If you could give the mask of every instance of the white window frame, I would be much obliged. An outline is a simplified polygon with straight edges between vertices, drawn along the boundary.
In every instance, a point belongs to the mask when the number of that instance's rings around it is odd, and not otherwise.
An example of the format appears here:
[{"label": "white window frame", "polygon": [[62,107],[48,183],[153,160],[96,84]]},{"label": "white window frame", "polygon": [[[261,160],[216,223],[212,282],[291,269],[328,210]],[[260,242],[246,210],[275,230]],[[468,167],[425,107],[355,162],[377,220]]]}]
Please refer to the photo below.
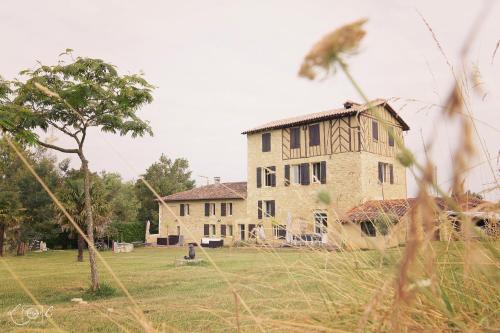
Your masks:
[{"label": "white window frame", "polygon": [[301,183],[301,171],[300,164],[293,164],[295,165],[290,165],[290,184],[293,185],[300,185]]},{"label": "white window frame", "polygon": [[267,187],[272,187],[272,182],[273,176],[275,173],[275,171],[273,171],[269,168],[268,167],[264,167],[264,186]]},{"label": "white window frame", "polygon": [[216,225],[214,224],[210,224],[210,236],[216,236]]},{"label": "white window frame", "polygon": [[[311,163],[311,182],[314,183],[321,183],[321,162],[313,162],[315,163]],[[317,167],[317,175],[315,175],[315,167]]]},{"label": "white window frame", "polygon": [[[264,209],[263,216],[266,218],[275,217],[268,213],[268,206],[269,204],[269,208],[273,207],[272,206],[273,200],[265,200],[264,203]],[[269,211],[273,211],[271,210],[273,209],[269,209]],[[275,205],[275,201],[274,200],[274,205]],[[276,209],[276,207],[273,208]]]},{"label": "white window frame", "polygon": [[[379,184],[387,184],[391,185],[396,184],[394,165],[395,164],[383,162],[380,162],[382,166],[382,182]],[[390,174],[390,169],[392,166],[393,174],[393,183],[391,183]],[[378,179],[378,168],[377,171],[377,178],[380,183],[380,179]]]},{"label": "white window frame", "polygon": [[209,216],[215,216],[216,214],[216,203],[209,203]]},{"label": "white window frame", "polygon": [[[323,234],[327,234],[328,230],[328,213],[325,211],[315,211],[314,214],[314,229],[315,233]],[[326,226],[322,223],[326,221]]]},{"label": "white window frame", "polygon": [[[286,225],[278,225],[274,224],[272,225],[273,235],[274,239],[279,239],[279,236],[278,231],[281,230],[285,230],[286,232]],[[285,237],[286,239],[286,236]]]}]

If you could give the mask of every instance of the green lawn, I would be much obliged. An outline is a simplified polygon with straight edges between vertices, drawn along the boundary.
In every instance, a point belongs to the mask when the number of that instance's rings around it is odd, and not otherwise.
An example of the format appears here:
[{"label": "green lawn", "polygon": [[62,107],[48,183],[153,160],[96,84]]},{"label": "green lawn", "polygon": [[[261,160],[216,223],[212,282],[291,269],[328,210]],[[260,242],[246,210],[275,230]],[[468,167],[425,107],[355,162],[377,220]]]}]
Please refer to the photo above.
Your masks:
[{"label": "green lawn", "polygon": [[[375,251],[335,252],[289,249],[241,248],[207,249],[208,255],[215,261],[217,269],[207,261],[203,265],[175,267],[174,260],[183,256],[187,249],[175,248],[140,248],[131,253],[115,254],[103,251],[103,256],[126,287],[145,316],[144,322],[161,331],[237,332],[268,331],[285,332],[355,330],[367,306],[386,281],[392,281],[397,269],[397,262],[405,248],[392,249],[383,255]],[[40,303],[46,307],[53,306],[52,317],[55,323],[66,332],[101,332],[142,331],[143,327],[133,314],[134,307],[102,265],[100,269],[101,280],[116,289],[116,294],[98,298],[88,293],[88,262],[76,263],[76,251],[51,251],[47,253],[31,253],[24,257],[6,257],[5,262],[19,277]],[[470,323],[478,323],[482,317],[481,327],[491,327],[499,322],[494,310],[499,301],[498,286],[488,286],[484,292],[494,296],[484,298],[475,291],[472,296],[456,290],[456,286],[462,283],[460,263],[454,264],[461,258],[458,249],[445,252],[444,247],[438,245],[444,264],[436,269],[447,298],[453,307],[453,318],[437,318],[441,320],[469,324],[463,315],[475,319]],[[27,328],[55,330],[51,324],[37,319],[22,327],[16,327],[7,313],[19,304],[28,305],[33,303],[0,261],[0,332],[17,330],[23,333]],[[375,318],[390,322],[387,312],[391,305],[393,292],[391,287],[384,291],[382,299],[374,306],[373,317],[362,326],[375,331],[379,324]],[[482,275],[487,279],[498,279],[498,270],[487,269]],[[427,320],[427,314],[416,312],[416,322]],[[89,304],[78,304],[70,300],[76,297],[82,297]],[[239,294],[244,303],[237,301],[232,288]],[[197,256],[207,259],[207,255],[198,250]],[[440,305],[428,313],[443,311]],[[471,314],[459,313],[470,306]],[[487,299],[494,303],[483,306]],[[443,286],[450,279],[450,285]],[[482,304],[482,310],[475,309]]]}]

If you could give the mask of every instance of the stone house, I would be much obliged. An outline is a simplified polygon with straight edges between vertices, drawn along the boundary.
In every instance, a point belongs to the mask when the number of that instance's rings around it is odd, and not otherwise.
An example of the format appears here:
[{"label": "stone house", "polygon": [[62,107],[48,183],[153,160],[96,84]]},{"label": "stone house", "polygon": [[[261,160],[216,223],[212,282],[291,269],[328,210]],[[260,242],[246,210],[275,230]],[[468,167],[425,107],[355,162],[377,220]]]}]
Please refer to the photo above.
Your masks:
[{"label": "stone house", "polygon": [[[158,234],[151,234],[147,233],[146,242],[160,245],[177,244],[179,240],[177,236],[182,236],[181,243],[199,243],[202,237],[217,237],[225,239],[226,244],[230,244],[239,237],[236,233],[236,226],[240,224],[246,224],[246,206],[247,186],[246,182],[221,183],[217,178],[214,184],[195,188],[190,190],[173,194],[162,198],[166,205],[159,203],[159,219]],[[167,243],[169,236],[171,241]]]},{"label": "stone house", "polygon": [[[397,142],[404,142],[403,133],[410,128],[385,100],[377,99],[368,104],[359,104],[347,100],[341,108],[270,122],[243,132],[247,137],[247,183],[217,183],[164,197],[165,205],[160,204],[159,235],[148,235],[146,242],[155,243],[169,235],[182,235],[185,242],[199,242],[204,235],[225,238],[225,244],[230,244],[235,240],[271,242],[283,242],[287,236],[312,234],[319,235],[323,243],[332,243],[338,245],[338,231],[341,219],[349,210],[371,200],[407,199],[405,168],[395,159],[398,152]],[[364,237],[360,224],[351,234],[351,238]],[[229,216],[229,204],[233,212]]]}]

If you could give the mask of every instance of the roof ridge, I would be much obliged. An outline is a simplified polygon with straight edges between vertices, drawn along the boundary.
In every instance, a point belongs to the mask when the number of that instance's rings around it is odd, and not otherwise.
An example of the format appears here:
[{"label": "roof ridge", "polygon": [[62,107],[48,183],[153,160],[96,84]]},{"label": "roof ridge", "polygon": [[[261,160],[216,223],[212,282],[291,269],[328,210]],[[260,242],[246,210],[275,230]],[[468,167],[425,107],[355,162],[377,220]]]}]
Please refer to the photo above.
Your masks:
[{"label": "roof ridge", "polygon": [[187,190],[170,194],[161,198],[166,201],[182,201],[180,200],[189,201],[193,200],[228,199],[245,199],[247,192],[247,182],[243,181],[238,182],[229,182],[210,184],[197,187]]},{"label": "roof ridge", "polygon": [[388,106],[388,110],[394,117],[398,119],[406,130],[410,128],[408,126],[401,118],[390,106],[387,100],[382,98],[377,98],[362,104],[354,102],[348,100],[349,103],[354,103],[350,108],[343,107],[331,109],[284,118],[279,119],[267,122],[261,125],[242,132],[242,134],[250,134],[269,130],[310,123],[312,122],[325,120],[333,118],[338,118],[367,111],[369,105],[375,106],[384,105]]}]

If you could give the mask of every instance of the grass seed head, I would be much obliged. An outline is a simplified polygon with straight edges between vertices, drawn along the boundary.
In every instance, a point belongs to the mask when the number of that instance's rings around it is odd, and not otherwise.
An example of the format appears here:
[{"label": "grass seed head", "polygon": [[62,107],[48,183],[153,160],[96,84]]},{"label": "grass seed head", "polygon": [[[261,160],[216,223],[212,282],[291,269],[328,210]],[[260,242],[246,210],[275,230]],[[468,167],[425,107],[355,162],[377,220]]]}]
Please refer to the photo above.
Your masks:
[{"label": "grass seed head", "polygon": [[306,56],[299,70],[299,76],[307,78],[311,80],[315,79],[316,75],[315,68],[323,69],[327,72],[333,67],[342,54],[351,54],[356,52],[363,37],[365,36],[366,32],[363,28],[364,23],[366,23],[368,19],[362,19],[343,26],[324,36],[320,41],[316,43]]}]

